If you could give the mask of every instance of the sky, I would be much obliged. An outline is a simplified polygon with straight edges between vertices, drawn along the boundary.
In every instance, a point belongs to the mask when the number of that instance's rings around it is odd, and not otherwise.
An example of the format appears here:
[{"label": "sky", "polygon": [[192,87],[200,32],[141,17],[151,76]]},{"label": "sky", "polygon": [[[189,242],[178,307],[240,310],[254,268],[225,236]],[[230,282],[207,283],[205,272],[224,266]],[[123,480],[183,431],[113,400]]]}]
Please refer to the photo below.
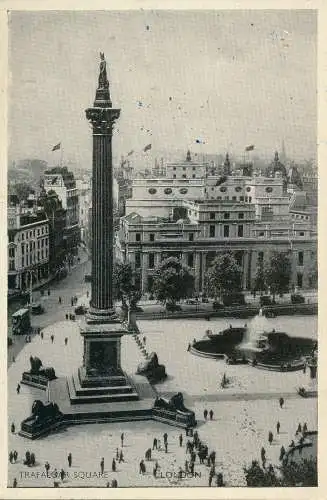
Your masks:
[{"label": "sky", "polygon": [[[316,98],[316,12],[311,10],[155,11],[65,11],[11,12],[9,19],[9,157],[10,161],[34,157],[56,164],[61,153],[50,150],[61,141],[63,158],[85,168],[92,166],[92,141],[91,128],[85,117],[85,109],[93,104],[97,84],[100,50],[106,55],[113,106],[122,110],[112,139],[115,160],[133,150],[138,161],[146,163],[155,157],[190,148],[193,153],[208,153],[241,155],[247,145],[255,144],[255,154],[269,158],[284,140],[287,155],[296,160],[315,157],[317,113]],[[150,143],[153,148],[144,154],[143,148]]]}]

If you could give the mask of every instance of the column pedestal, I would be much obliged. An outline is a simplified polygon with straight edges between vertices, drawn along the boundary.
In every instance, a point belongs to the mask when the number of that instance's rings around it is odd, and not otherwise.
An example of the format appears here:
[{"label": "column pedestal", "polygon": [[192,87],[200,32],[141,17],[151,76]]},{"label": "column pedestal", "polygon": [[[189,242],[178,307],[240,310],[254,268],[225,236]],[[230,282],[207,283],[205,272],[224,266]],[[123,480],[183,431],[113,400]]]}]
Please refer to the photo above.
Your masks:
[{"label": "column pedestal", "polygon": [[115,401],[139,400],[139,396],[133,384],[121,367],[120,354],[121,344],[121,337],[129,333],[127,328],[118,320],[115,322],[95,325],[85,322],[81,327],[81,333],[84,343],[83,366],[72,377],[68,382],[70,400],[72,404],[92,403],[93,402],[97,403]]}]

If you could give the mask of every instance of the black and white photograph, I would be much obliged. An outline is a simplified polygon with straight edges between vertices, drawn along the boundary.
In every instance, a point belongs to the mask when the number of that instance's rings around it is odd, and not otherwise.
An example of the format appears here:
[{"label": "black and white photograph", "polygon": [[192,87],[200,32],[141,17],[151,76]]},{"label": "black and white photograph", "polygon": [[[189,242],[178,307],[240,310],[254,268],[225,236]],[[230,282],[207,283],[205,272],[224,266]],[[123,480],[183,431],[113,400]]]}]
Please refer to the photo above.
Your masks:
[{"label": "black and white photograph", "polygon": [[3,423],[7,437],[6,469],[8,490],[33,488],[219,488],[243,488],[297,488],[318,487],[318,104],[318,10],[305,8],[254,9],[162,9],[68,10],[8,10],[7,145],[6,228],[7,294],[7,420]]}]

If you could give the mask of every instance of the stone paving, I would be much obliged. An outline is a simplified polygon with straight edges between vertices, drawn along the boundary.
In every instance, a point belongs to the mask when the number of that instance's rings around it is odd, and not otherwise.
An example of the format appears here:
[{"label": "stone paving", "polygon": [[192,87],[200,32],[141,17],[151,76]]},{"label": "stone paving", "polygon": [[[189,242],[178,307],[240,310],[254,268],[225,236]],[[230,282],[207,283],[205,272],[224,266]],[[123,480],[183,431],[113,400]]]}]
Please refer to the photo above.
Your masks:
[{"label": "stone paving", "polygon": [[[42,486],[53,487],[54,479],[44,477],[44,464],[47,459],[51,466],[50,472],[63,468],[71,474],[59,486],[73,487],[92,486],[103,487],[115,477],[119,486],[207,486],[209,469],[196,460],[195,471],[201,475],[177,481],[169,476],[183,466],[186,458],[185,447],[179,447],[178,437],[182,430],[156,422],[138,422],[73,426],[39,440],[31,441],[10,432],[10,426],[13,421],[17,430],[22,419],[29,415],[33,399],[45,399],[46,393],[22,385],[20,394],[15,393],[22,371],[29,368],[29,355],[39,356],[45,365],[54,366],[58,375],[63,376],[74,372],[81,363],[82,355],[82,343],[76,322],[62,321],[44,329],[44,339],[36,335],[31,343],[26,345],[8,371],[8,450],[18,450],[18,464],[9,464],[8,485],[16,478],[20,487]],[[308,375],[301,372],[287,374],[271,373],[242,366],[228,366],[222,362],[196,357],[187,352],[187,345],[209,325],[205,322],[162,321],[154,322],[144,321],[139,323],[141,337],[145,336],[147,352],[155,350],[159,353],[159,361],[165,364],[169,375],[168,379],[157,387],[158,392],[171,393],[181,389],[185,394],[186,405],[195,410],[200,438],[217,454],[217,472],[222,472],[227,486],[244,486],[243,468],[255,458],[259,458],[261,446],[266,447],[268,463],[278,464],[279,451],[282,444],[286,447],[294,437],[298,423],[307,422],[309,430],[317,428],[317,400],[294,397],[285,398],[285,407],[281,410],[278,403],[277,392],[294,393],[296,388]],[[144,358],[132,337],[125,336],[122,343],[122,365],[131,374]],[[139,475],[139,462],[155,436],[161,440],[164,432],[168,432],[168,452],[153,451],[153,462],[146,462],[147,471],[145,475]],[[120,433],[125,432],[124,463],[117,464],[117,473],[111,472],[111,461],[120,445]],[[315,319],[311,317],[303,327],[304,318],[291,318],[297,334],[303,328],[303,334],[310,331],[315,335]],[[23,465],[22,458],[27,450],[36,454],[36,466],[32,468]],[[223,390],[218,387],[223,372],[231,379],[231,387]],[[204,408],[214,410],[214,420],[205,422],[203,416]],[[154,460],[158,460],[160,468],[157,480],[152,475]],[[106,477],[100,477],[100,461],[104,456]],[[267,441],[270,429],[276,436],[271,447]],[[73,467],[68,469],[67,455],[70,451],[73,456]],[[276,435],[276,424],[279,419],[281,426],[280,436]],[[51,333],[55,336],[53,345],[50,338]],[[68,337],[68,346],[64,345],[64,338]],[[221,400],[227,393],[230,400]],[[252,396],[249,401],[245,401],[249,392]],[[217,325],[223,324],[212,322],[210,327]]]}]

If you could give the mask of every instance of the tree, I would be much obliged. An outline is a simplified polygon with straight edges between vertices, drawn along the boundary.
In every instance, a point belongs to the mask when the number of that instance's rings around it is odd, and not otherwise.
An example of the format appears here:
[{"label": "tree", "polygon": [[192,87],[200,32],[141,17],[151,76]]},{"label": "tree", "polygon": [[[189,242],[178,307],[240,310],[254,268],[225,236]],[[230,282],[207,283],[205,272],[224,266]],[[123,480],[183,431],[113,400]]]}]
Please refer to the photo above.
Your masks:
[{"label": "tree", "polygon": [[188,267],[184,266],[177,258],[173,257],[164,260],[155,268],[153,278],[153,292],[159,302],[174,304],[182,299],[192,295],[194,290],[194,277],[191,273]]},{"label": "tree", "polygon": [[280,252],[274,252],[270,260],[270,262],[266,270],[266,281],[274,297],[277,294],[281,294],[287,292],[289,288],[289,284],[291,275],[291,264],[289,258],[286,253]]},{"label": "tree", "polygon": [[218,255],[214,260],[212,264],[207,271],[205,277],[205,287],[208,295],[217,298],[224,294],[242,291],[242,270],[231,253],[225,253],[227,254]]},{"label": "tree", "polygon": [[313,258],[309,268],[308,275],[309,284],[310,288],[317,288],[318,282],[318,270],[317,257],[316,254],[314,258]]},{"label": "tree", "polygon": [[259,261],[256,272],[254,283],[254,289],[261,292],[265,291],[267,287],[266,280],[264,265],[262,261]]},{"label": "tree", "polygon": [[141,292],[135,287],[134,280],[134,273],[132,268],[129,263],[115,263],[113,274],[114,292],[117,299],[122,301],[122,308],[127,310],[128,306],[133,310],[136,306],[141,297]]}]

